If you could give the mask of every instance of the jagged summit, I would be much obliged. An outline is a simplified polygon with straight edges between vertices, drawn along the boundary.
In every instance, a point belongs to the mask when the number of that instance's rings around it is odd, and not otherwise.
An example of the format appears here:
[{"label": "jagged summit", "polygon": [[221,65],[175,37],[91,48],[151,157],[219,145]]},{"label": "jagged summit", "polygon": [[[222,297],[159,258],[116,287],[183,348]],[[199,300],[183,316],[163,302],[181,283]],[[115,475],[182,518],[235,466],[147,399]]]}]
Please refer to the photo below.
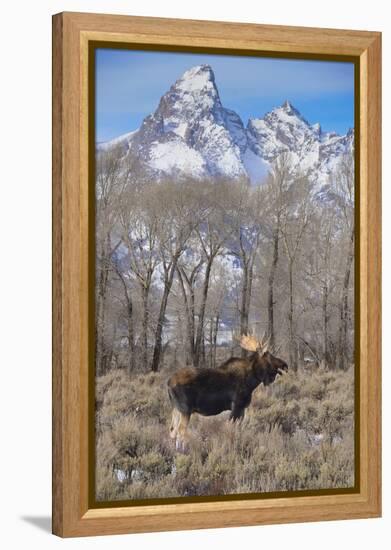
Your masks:
[{"label": "jagged summit", "polygon": [[209,65],[206,64],[202,65],[196,66],[188,70],[176,81],[175,86],[182,89],[190,92],[193,91],[199,91],[214,87],[215,87],[215,76],[212,67]]},{"label": "jagged summit", "polygon": [[280,106],[273,109],[261,118],[250,118],[246,128],[238,114],[222,105],[213,69],[209,64],[193,66],[183,73],[162,97],[156,110],[145,118],[139,129],[111,142],[98,145],[102,149],[107,149],[112,144],[124,143],[129,155],[134,155],[145,174],[158,180],[169,175],[175,177],[248,179],[254,183],[261,181],[267,173],[273,160],[283,152],[289,152],[296,167],[310,172],[315,182],[324,183],[341,155],[352,150],[355,132],[349,131],[344,137],[333,133],[323,133],[319,124],[310,124],[288,99]]},{"label": "jagged summit", "polygon": [[171,87],[169,91],[161,98],[159,109],[167,107],[173,108],[177,111],[183,111],[183,113],[189,113],[189,118],[191,118],[190,110],[194,112],[193,116],[203,110],[211,109],[222,108],[218,90],[215,81],[215,76],[211,66],[206,64],[193,67],[185,72]]},{"label": "jagged summit", "polygon": [[199,65],[187,70],[173,85],[164,97],[170,94],[174,94],[175,98],[180,100],[193,106],[194,103],[204,103],[207,98],[207,103],[211,108],[215,102],[220,107],[221,103],[218,90],[215,81],[215,75],[210,65]]},{"label": "jagged summit", "polygon": [[285,99],[285,102],[280,106],[273,109],[264,116],[264,118],[277,119],[288,122],[294,123],[294,119],[297,119],[306,126],[311,127],[310,123],[306,119],[296,107],[289,101]]},{"label": "jagged summit", "polygon": [[297,116],[301,118],[304,118],[300,111],[288,100],[285,100],[283,104],[278,108],[275,110],[280,110],[285,112],[286,113],[291,116]]},{"label": "jagged summit", "polygon": [[247,146],[247,138],[246,131],[240,118],[236,113],[222,106],[213,71],[209,65],[200,65],[187,70],[161,98],[157,109],[153,114],[145,118],[137,134],[132,140],[131,149],[145,165],[146,169],[159,178],[171,173],[179,177],[190,175],[197,178],[210,177],[246,178],[247,173],[242,161],[242,154]]}]

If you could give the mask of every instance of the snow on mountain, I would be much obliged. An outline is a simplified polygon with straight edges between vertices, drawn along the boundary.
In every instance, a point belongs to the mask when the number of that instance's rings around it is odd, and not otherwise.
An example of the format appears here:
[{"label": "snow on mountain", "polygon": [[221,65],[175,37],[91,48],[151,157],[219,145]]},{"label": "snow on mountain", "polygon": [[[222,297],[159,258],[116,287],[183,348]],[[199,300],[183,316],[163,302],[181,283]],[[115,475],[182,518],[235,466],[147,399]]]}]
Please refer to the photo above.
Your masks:
[{"label": "snow on mountain", "polygon": [[118,146],[122,146],[122,145],[128,148],[131,141],[134,136],[137,132],[137,130],[135,130],[119,136],[109,141],[97,143],[97,149],[100,150],[108,150],[114,147]]},{"label": "snow on mountain", "polygon": [[198,179],[211,178],[249,179],[252,183],[260,183],[267,175],[271,162],[283,152],[289,152],[297,169],[308,173],[318,187],[327,183],[330,174],[343,154],[352,151],[354,140],[353,129],[343,136],[332,133],[323,133],[319,124],[311,125],[289,101],[267,113],[263,118],[250,118],[246,128],[238,114],[222,105],[212,68],[208,65],[200,65],[187,70],[161,98],[156,111],[145,118],[139,129],[102,144],[98,144],[98,149],[105,150],[115,145],[123,145],[126,152],[135,156],[146,174],[158,180],[170,175],[181,178],[188,176]]},{"label": "snow on mountain", "polygon": [[242,155],[242,161],[248,177],[253,184],[258,184],[263,182],[269,171],[270,167],[269,163],[261,156],[257,154],[248,146],[245,151]]},{"label": "snow on mountain", "polygon": [[250,146],[253,151],[265,160],[270,162],[280,154],[284,152],[288,152],[293,153],[300,167],[304,170],[312,166],[317,160],[319,156],[319,139],[320,135],[319,128],[311,126],[293,106],[287,100],[282,106],[275,109],[265,115],[263,119],[250,119],[247,127],[249,135]]},{"label": "snow on mountain", "polygon": [[247,127],[249,135],[249,145],[254,152],[266,162],[270,162],[284,152],[290,153],[296,168],[309,174],[313,181],[317,183],[318,187],[327,183],[330,174],[343,154],[351,152],[353,148],[354,136],[353,129],[343,136],[332,133],[323,133],[319,123],[310,125],[297,109],[287,100],[282,106],[274,109],[261,119],[250,119]]},{"label": "snow on mountain", "polygon": [[185,176],[190,173],[198,179],[207,175],[206,165],[202,156],[199,152],[189,146],[181,140],[174,139],[167,142],[154,142],[151,146],[149,153],[150,158],[149,165],[154,170],[168,174],[176,173],[181,176]]},{"label": "snow on mountain", "polygon": [[130,150],[143,164],[147,173],[149,172],[159,179],[169,174],[183,177],[187,175],[197,178],[211,177],[247,178],[247,173],[242,162],[241,155],[247,144],[247,133],[239,116],[222,106],[213,71],[209,65],[202,65],[193,68],[183,74],[160,100],[158,107],[154,113],[146,117],[137,133],[131,139]]}]

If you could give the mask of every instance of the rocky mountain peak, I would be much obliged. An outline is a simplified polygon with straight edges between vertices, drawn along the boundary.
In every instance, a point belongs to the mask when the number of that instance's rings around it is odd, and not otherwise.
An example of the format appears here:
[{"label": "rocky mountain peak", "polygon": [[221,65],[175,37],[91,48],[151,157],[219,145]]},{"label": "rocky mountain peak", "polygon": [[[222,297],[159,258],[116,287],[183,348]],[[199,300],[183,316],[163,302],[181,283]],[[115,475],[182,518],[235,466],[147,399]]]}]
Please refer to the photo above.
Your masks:
[{"label": "rocky mountain peak", "polygon": [[279,107],[274,108],[271,112],[266,114],[264,118],[269,117],[276,120],[278,119],[282,121],[294,123],[296,119],[305,125],[311,128],[311,126],[298,109],[294,107],[292,103],[287,100]]},{"label": "rocky mountain peak", "polygon": [[285,102],[281,105],[281,109],[285,111],[286,113],[291,114],[297,114],[299,113],[297,109],[288,101],[290,100],[285,100]]},{"label": "rocky mountain peak", "polygon": [[222,107],[212,68],[208,65],[200,65],[187,70],[171,87],[161,98],[157,109],[152,116],[154,123],[159,125],[159,132],[167,133],[172,132],[183,138],[189,137],[190,128],[195,126],[197,121],[199,122],[203,119],[211,118],[222,110]]},{"label": "rocky mountain peak", "polygon": [[215,75],[210,65],[205,64],[193,67],[185,72],[176,82],[173,86],[187,92],[195,92],[212,90],[214,88],[217,90],[215,83]]},{"label": "rocky mountain peak", "polygon": [[259,183],[265,177],[272,161],[283,152],[290,152],[296,168],[312,172],[314,180],[326,181],[341,155],[352,150],[354,133],[350,131],[344,137],[331,133],[323,133],[319,124],[310,124],[289,100],[259,118],[250,118],[246,129],[238,113],[222,106],[213,70],[209,64],[191,67],[179,78],[161,98],[157,109],[145,119],[139,129],[123,138],[130,153],[134,155],[146,174],[158,180],[168,175],[177,177],[212,178],[248,179],[254,183]]},{"label": "rocky mountain peak", "polygon": [[288,100],[284,100],[286,101],[279,107],[274,110],[278,112],[283,112],[289,116],[296,117],[302,120],[303,120],[309,124],[298,109]]}]

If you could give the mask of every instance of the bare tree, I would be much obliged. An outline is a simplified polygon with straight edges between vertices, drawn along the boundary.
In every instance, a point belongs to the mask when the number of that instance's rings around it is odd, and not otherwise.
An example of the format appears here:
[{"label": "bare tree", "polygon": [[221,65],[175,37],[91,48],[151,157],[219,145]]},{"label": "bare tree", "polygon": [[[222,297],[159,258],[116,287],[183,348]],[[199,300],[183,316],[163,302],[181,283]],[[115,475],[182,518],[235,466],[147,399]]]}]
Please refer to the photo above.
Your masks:
[{"label": "bare tree", "polygon": [[267,184],[268,209],[266,217],[272,246],[272,256],[268,280],[268,299],[267,303],[268,317],[268,333],[271,345],[275,345],[275,326],[274,322],[275,316],[274,311],[275,307],[274,288],[280,249],[281,220],[287,207],[288,190],[292,181],[293,173],[291,157],[289,153],[282,153],[272,164]]},{"label": "bare tree", "polygon": [[109,275],[111,268],[111,258],[120,243],[112,243],[112,233],[118,217],[118,209],[124,189],[128,182],[130,167],[123,160],[123,151],[119,148],[114,148],[107,151],[98,152],[96,158],[96,290],[96,317],[95,348],[97,369],[101,374],[108,368],[109,364],[107,351],[105,347],[105,327],[106,301]]},{"label": "bare tree", "polygon": [[206,307],[211,274],[213,263],[218,254],[220,254],[232,231],[232,227],[227,222],[227,217],[233,206],[231,202],[231,183],[221,183],[206,187],[205,207],[198,223],[195,228],[198,238],[202,253],[205,259],[205,267],[200,302],[194,349],[194,366],[199,367],[201,356],[203,350],[204,324]]},{"label": "bare tree", "polygon": [[294,323],[294,303],[295,299],[294,284],[294,272],[295,264],[300,252],[300,246],[312,214],[312,206],[308,180],[305,176],[296,177],[290,187],[291,194],[289,208],[285,211],[281,226],[281,232],[285,248],[287,260],[289,299],[288,313],[289,331],[289,355],[291,368],[296,371],[298,366],[297,361],[297,348],[295,340]]},{"label": "bare tree", "polygon": [[[240,334],[247,334],[249,330],[249,319],[252,293],[255,262],[261,240],[263,223],[263,206],[265,202],[265,191],[260,187],[253,189],[245,184],[238,188],[239,192],[236,193],[236,202],[235,212],[232,221],[234,231],[232,239],[231,253],[237,257],[240,263],[242,270],[242,280],[240,306]],[[242,356],[246,356],[246,350],[241,349]]]},{"label": "bare tree", "polygon": [[346,369],[349,360],[348,341],[349,301],[349,291],[354,254],[354,235],[355,231],[353,211],[354,213],[354,163],[352,155],[347,155],[342,158],[339,164],[337,175],[337,188],[343,223],[343,227],[346,241],[346,259],[343,277],[339,312],[340,316],[338,344],[338,348],[339,368]]},{"label": "bare tree", "polygon": [[205,261],[205,255],[199,255],[196,246],[188,257],[182,258],[177,267],[178,280],[180,285],[184,303],[186,319],[187,336],[188,344],[187,362],[194,365],[195,355],[196,318],[196,286],[197,282],[200,277]]},{"label": "bare tree", "polygon": [[222,253],[216,259],[213,265],[210,282],[208,296],[208,301],[206,315],[207,320],[206,325],[207,328],[205,338],[208,351],[207,364],[212,368],[216,367],[217,346],[220,327],[222,319],[226,316],[226,311],[225,304],[230,295],[230,287],[231,281],[229,276],[227,276],[227,260]]},{"label": "bare tree", "polygon": [[141,350],[141,361],[145,369],[148,363],[148,341],[149,319],[149,300],[152,283],[155,272],[161,261],[158,249],[158,234],[160,227],[160,215],[156,209],[156,204],[153,198],[153,188],[143,186],[139,189],[135,188],[129,189],[122,206],[119,226],[122,242],[126,249],[129,268],[134,275],[135,281],[139,288],[142,305]]},{"label": "bare tree", "polygon": [[127,330],[128,350],[128,371],[130,375],[135,367],[135,340],[134,317],[134,309],[131,289],[126,275],[117,264],[113,258],[112,264],[114,271],[122,286],[125,299],[126,309],[125,307],[126,315]]},{"label": "bare tree", "polygon": [[159,370],[165,356],[179,363],[185,356],[187,364],[215,366],[219,346],[230,341],[228,331],[247,333],[255,323],[261,331],[266,330],[274,344],[286,342],[292,369],[297,369],[299,358],[309,357],[319,364],[346,368],[351,358],[353,265],[354,250],[353,193],[353,160],[348,156],[338,165],[324,196],[313,192],[308,176],[294,173],[290,156],[284,153],[273,163],[266,184],[252,187],[247,182],[169,181],[149,182],[145,175],[140,181],[132,170],[127,170],[123,150],[115,154],[111,152],[97,158],[97,234],[96,305],[97,374],[102,374],[112,366],[125,366],[131,373],[136,368]]},{"label": "bare tree", "polygon": [[[319,213],[313,217],[311,226],[303,247],[308,251],[303,256],[303,269],[306,285],[306,295],[302,297],[302,302],[309,304],[309,319],[313,318],[313,335],[312,340],[316,339],[316,329],[319,325],[320,338],[319,345],[321,351],[316,355],[323,367],[330,367],[332,362],[330,348],[332,340],[330,323],[332,303],[331,298],[337,284],[337,276],[335,266],[339,241],[336,233],[337,219],[333,208],[328,203],[319,206]],[[317,309],[321,310],[321,315],[313,316]]]},{"label": "bare tree", "polygon": [[[156,324],[154,349],[151,366],[151,371],[157,371],[159,368],[162,350],[162,344],[163,330],[168,300],[179,260],[186,247],[187,242],[199,221],[198,214],[193,201],[194,191],[190,183],[187,187],[183,181],[178,184],[160,184],[154,195],[156,207],[160,210],[158,237],[158,246],[162,269],[163,290]],[[182,185],[179,192],[178,185]]]}]

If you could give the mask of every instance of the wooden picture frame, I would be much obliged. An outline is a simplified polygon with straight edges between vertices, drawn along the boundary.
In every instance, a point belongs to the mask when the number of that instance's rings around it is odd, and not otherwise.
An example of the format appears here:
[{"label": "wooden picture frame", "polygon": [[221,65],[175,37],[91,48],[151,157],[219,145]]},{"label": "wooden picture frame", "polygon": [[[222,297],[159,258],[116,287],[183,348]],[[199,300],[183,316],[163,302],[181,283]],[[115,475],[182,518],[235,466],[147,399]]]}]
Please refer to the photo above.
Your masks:
[{"label": "wooden picture frame", "polygon": [[[376,32],[290,27],[75,13],[63,13],[53,16],[53,533],[63,537],[222,527],[325,520],[378,517],[381,513],[381,289],[381,34]],[[89,42],[124,42],[157,49],[161,47],[181,50],[189,47],[238,52],[273,52],[281,56],[305,55],[309,58],[328,56],[344,56],[354,59],[357,65],[358,93],[356,98],[359,120],[359,194],[358,203],[359,235],[358,260],[359,290],[359,378],[357,420],[359,427],[358,469],[359,483],[354,491],[343,494],[318,494],[260,498],[111,507],[91,507],[89,497],[90,472],[89,463],[89,407],[94,398],[89,389],[89,350],[88,335],[93,293],[89,287],[89,271],[92,253],[90,234],[91,201],[94,195],[89,184],[89,129],[88,104]]]}]

